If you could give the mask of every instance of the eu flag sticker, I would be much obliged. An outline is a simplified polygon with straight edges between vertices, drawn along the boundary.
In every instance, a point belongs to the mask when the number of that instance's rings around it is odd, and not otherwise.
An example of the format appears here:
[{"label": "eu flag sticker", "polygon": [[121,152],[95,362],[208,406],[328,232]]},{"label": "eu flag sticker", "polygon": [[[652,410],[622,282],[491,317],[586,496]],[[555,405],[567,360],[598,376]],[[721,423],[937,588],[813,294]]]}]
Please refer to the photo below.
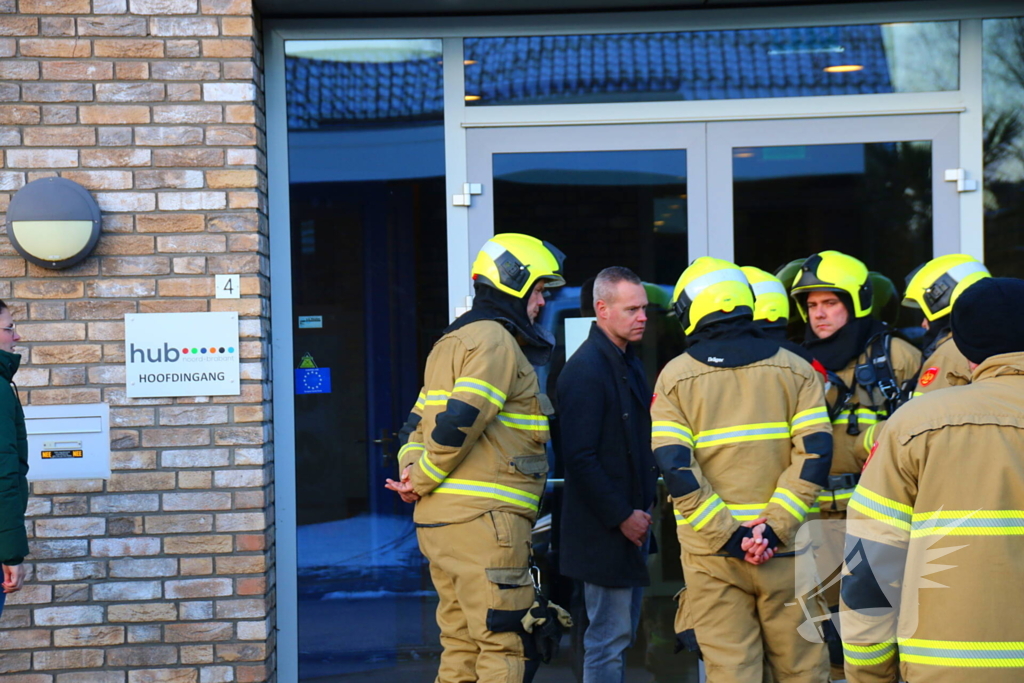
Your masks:
[{"label": "eu flag sticker", "polygon": [[300,368],[295,370],[295,391],[297,395],[325,393],[331,393],[331,372],[329,368]]}]

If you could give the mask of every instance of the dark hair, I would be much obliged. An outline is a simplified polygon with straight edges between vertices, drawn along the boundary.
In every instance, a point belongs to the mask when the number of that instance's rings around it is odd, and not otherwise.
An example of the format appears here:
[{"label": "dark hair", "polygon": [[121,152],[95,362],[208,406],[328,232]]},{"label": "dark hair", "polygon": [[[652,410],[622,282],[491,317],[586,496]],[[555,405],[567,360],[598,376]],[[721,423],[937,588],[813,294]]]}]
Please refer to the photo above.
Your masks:
[{"label": "dark hair", "polygon": [[619,283],[624,281],[637,285],[642,285],[640,278],[631,270],[625,267],[616,266],[606,268],[599,272],[595,279],[593,287],[593,299],[595,303],[599,300],[609,301],[613,293],[613,288]]},{"label": "dark hair", "polygon": [[4,301],[0,300],[0,311],[9,308],[7,304]]}]

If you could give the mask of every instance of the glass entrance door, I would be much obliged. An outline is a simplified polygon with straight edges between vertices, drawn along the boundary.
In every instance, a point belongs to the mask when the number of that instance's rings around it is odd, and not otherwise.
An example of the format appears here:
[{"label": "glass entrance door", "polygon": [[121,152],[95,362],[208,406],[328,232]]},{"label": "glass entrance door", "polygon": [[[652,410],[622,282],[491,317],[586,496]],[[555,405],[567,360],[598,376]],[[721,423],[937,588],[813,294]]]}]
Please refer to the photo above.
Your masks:
[{"label": "glass entrance door", "polygon": [[956,114],[868,117],[807,120],[709,123],[708,128],[710,254],[774,272],[780,265],[821,250],[834,249],[853,255],[900,285],[911,270],[934,255],[960,251],[958,184],[944,180],[945,170],[958,167],[958,127]]}]

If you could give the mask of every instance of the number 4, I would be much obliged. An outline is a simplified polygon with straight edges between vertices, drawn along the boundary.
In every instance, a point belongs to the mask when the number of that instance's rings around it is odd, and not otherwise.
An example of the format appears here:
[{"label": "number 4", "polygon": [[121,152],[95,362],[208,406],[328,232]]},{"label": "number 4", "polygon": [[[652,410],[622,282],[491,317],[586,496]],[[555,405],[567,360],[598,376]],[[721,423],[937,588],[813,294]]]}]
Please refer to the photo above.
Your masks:
[{"label": "number 4", "polygon": [[219,274],[215,276],[215,292],[216,298],[240,298],[240,276],[237,274],[227,274],[225,275]]}]

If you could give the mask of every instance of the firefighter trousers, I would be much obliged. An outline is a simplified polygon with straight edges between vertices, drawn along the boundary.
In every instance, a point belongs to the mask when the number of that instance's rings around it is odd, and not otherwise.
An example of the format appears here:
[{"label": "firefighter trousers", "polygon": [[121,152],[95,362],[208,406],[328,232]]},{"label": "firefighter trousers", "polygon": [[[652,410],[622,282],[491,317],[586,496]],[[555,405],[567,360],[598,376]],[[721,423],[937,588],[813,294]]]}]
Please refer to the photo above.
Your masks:
[{"label": "firefighter trousers", "polygon": [[[827,648],[823,642],[810,642],[797,631],[809,618],[796,597],[796,560],[793,556],[773,558],[759,567],[731,557],[691,555],[683,552],[682,562],[696,638],[704,657],[708,683],[759,683],[769,679],[763,668],[770,666],[772,677],[777,683],[827,683],[829,672]],[[819,595],[806,605],[813,618],[826,615],[825,602]]]},{"label": "firefighter trousers", "polygon": [[532,522],[525,517],[505,512],[491,511],[471,521],[434,527],[417,527],[417,534],[420,550],[429,561],[431,577],[439,599],[436,615],[443,650],[436,683],[522,683],[531,677],[534,663],[526,659],[520,620],[533,603],[535,593],[529,573]]}]

